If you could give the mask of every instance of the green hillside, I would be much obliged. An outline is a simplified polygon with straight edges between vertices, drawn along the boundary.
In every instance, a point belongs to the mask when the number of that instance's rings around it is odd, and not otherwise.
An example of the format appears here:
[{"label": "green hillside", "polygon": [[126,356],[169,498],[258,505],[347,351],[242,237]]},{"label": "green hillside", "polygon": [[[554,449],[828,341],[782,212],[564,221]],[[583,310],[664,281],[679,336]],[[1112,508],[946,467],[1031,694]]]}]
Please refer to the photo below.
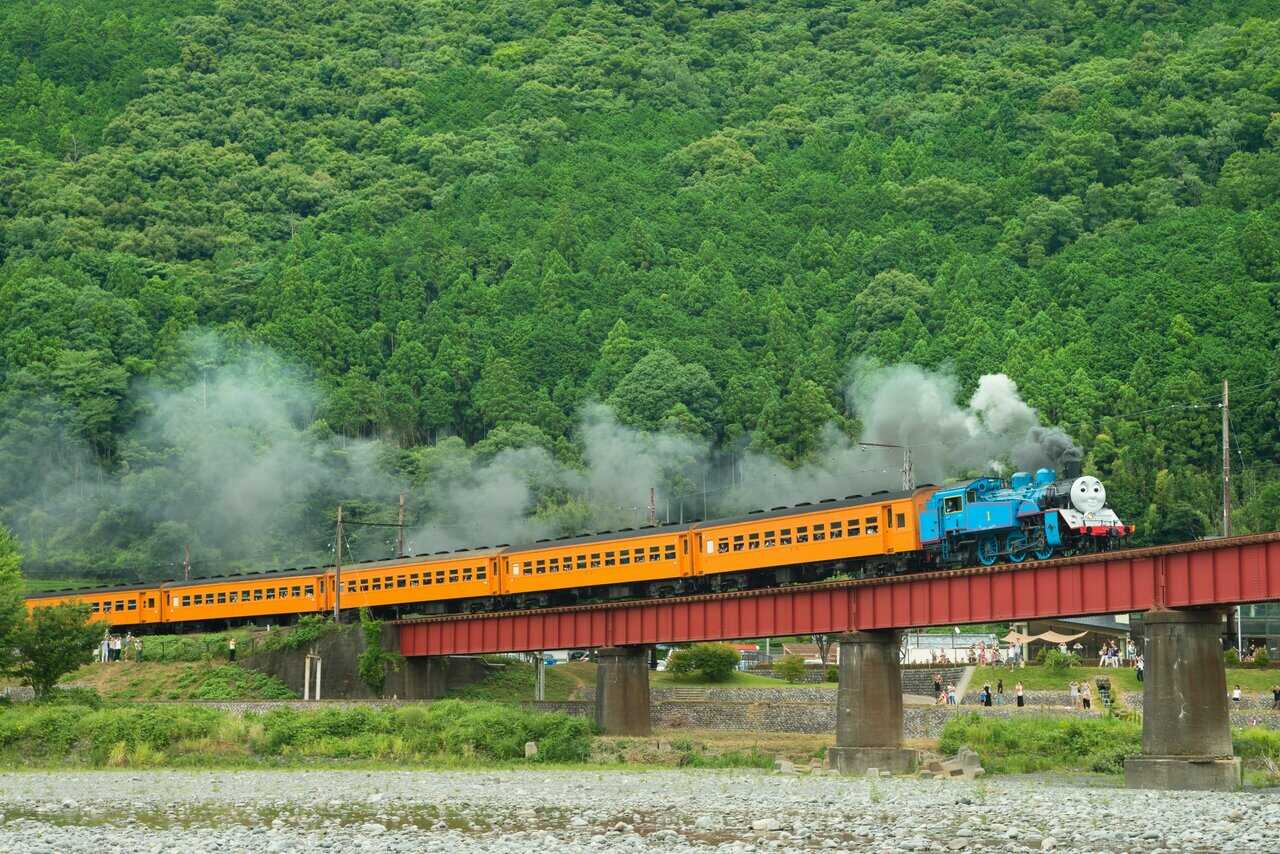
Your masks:
[{"label": "green hillside", "polygon": [[[30,573],[166,577],[188,544],[199,571],[324,559],[332,548],[331,513],[341,499],[358,519],[390,521],[395,492],[407,488],[418,549],[636,521],[652,484],[686,517],[729,507],[740,461],[751,454],[817,470],[868,422],[856,403],[869,364],[917,364],[963,404],[985,374],[1007,373],[1043,422],[1070,432],[1144,542],[1183,539],[1217,531],[1221,379],[1231,379],[1237,531],[1280,528],[1280,2],[939,1],[935,2],[471,0],[43,0],[0,10],[0,519],[21,537]],[[386,528],[353,528],[357,556],[388,554]],[[620,479],[614,460],[635,461],[629,443],[642,442],[652,465]],[[758,478],[751,499],[795,498]],[[477,515],[526,519],[525,527],[473,522]]]}]

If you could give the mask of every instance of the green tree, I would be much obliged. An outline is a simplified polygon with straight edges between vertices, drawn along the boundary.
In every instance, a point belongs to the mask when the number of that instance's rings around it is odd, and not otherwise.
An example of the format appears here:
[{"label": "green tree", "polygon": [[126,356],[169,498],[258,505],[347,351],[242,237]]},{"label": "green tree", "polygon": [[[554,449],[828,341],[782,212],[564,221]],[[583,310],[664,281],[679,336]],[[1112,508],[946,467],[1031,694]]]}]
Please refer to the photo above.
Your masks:
[{"label": "green tree", "polygon": [[89,606],[77,603],[64,603],[57,605],[34,609],[14,632],[12,641],[18,660],[12,671],[24,684],[32,688],[37,698],[46,697],[63,677],[92,661],[94,651],[101,639],[104,628],[100,622],[92,621]]},{"label": "green tree", "polygon": [[788,683],[795,684],[804,680],[806,669],[803,658],[793,655],[787,655],[780,658],[774,665],[774,672]]},{"label": "green tree", "polygon": [[674,674],[681,677],[691,677],[696,676],[707,682],[726,682],[732,675],[740,659],[736,650],[726,644],[714,643],[705,643],[692,646],[672,653],[669,660],[669,670]]},{"label": "green tree", "polygon": [[24,584],[21,572],[21,554],[16,540],[7,528],[0,526],[0,673],[9,672],[15,663],[12,657],[15,634],[23,622],[26,611],[23,595]]}]

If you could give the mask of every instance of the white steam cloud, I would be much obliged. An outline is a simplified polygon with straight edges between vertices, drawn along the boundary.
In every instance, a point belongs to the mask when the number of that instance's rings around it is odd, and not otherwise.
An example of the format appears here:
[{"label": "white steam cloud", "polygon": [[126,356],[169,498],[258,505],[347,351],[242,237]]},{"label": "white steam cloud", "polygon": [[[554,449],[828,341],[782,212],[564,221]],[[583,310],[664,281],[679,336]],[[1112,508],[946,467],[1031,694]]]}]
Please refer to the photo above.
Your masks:
[{"label": "white steam cloud", "polygon": [[[916,483],[942,483],[946,478],[1079,461],[1080,451],[1063,431],[1042,425],[1009,376],[985,375],[963,404],[956,378],[910,365],[860,368],[846,390],[846,401],[862,427],[857,441],[830,423],[822,427],[821,452],[798,468],[756,451],[731,453],[681,433],[641,431],[621,423],[605,405],[591,404],[580,412],[573,452],[536,445],[481,453],[456,438],[407,453],[377,441],[354,441],[333,435],[317,418],[321,398],[311,382],[267,351],[226,347],[207,334],[188,341],[194,363],[189,382],[177,389],[146,388],[137,400],[146,413],[123,441],[119,470],[107,473],[85,463],[89,456],[49,442],[27,455],[41,464],[20,470],[0,461],[0,476],[13,485],[1,508],[8,521],[45,565],[100,547],[104,560],[89,568],[127,578],[177,575],[183,546],[191,545],[196,575],[331,560],[333,543],[332,512],[339,500],[351,508],[348,518],[391,521],[397,493],[408,492],[407,548],[411,554],[513,542],[646,524],[650,489],[654,488],[658,521],[681,521],[901,487],[902,449],[865,447],[858,441],[911,446]],[[357,558],[390,557],[395,531],[351,525],[347,544]]]}]

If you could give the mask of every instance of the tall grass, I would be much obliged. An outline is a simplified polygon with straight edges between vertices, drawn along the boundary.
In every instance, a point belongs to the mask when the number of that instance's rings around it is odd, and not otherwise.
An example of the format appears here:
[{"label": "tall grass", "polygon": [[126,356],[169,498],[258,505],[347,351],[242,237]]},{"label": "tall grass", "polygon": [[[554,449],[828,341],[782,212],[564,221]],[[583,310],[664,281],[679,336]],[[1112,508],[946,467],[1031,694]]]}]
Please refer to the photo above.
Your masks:
[{"label": "tall grass", "polygon": [[0,707],[0,766],[118,766],[230,764],[275,764],[314,759],[425,762],[442,759],[484,762],[522,760],[526,741],[538,742],[538,761],[581,762],[590,756],[591,722],[559,714],[538,714],[499,704],[444,701],[428,705],[385,709],[360,708],[319,710],[277,709],[262,716],[246,715],[243,719],[212,709],[178,705],[94,707],[67,704]]},{"label": "tall grass", "polygon": [[1094,718],[1077,718],[1029,715],[1006,719],[969,714],[952,718],[944,727],[939,744],[941,751],[952,755],[962,746],[967,746],[979,753],[984,769],[990,773],[1020,773],[1055,770],[1075,770],[1114,773],[1122,773],[1124,757],[1141,753],[1141,724],[1112,717]]}]

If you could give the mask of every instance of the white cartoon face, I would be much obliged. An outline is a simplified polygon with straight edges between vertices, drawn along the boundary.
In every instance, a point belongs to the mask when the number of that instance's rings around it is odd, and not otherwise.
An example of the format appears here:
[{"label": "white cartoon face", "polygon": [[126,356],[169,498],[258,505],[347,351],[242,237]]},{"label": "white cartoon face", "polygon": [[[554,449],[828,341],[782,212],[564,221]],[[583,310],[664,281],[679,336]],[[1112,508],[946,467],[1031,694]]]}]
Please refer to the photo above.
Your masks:
[{"label": "white cartoon face", "polygon": [[1099,479],[1091,476],[1078,477],[1073,483],[1070,491],[1071,503],[1075,508],[1083,513],[1090,514],[1099,512],[1104,508],[1106,500],[1106,491]]}]

